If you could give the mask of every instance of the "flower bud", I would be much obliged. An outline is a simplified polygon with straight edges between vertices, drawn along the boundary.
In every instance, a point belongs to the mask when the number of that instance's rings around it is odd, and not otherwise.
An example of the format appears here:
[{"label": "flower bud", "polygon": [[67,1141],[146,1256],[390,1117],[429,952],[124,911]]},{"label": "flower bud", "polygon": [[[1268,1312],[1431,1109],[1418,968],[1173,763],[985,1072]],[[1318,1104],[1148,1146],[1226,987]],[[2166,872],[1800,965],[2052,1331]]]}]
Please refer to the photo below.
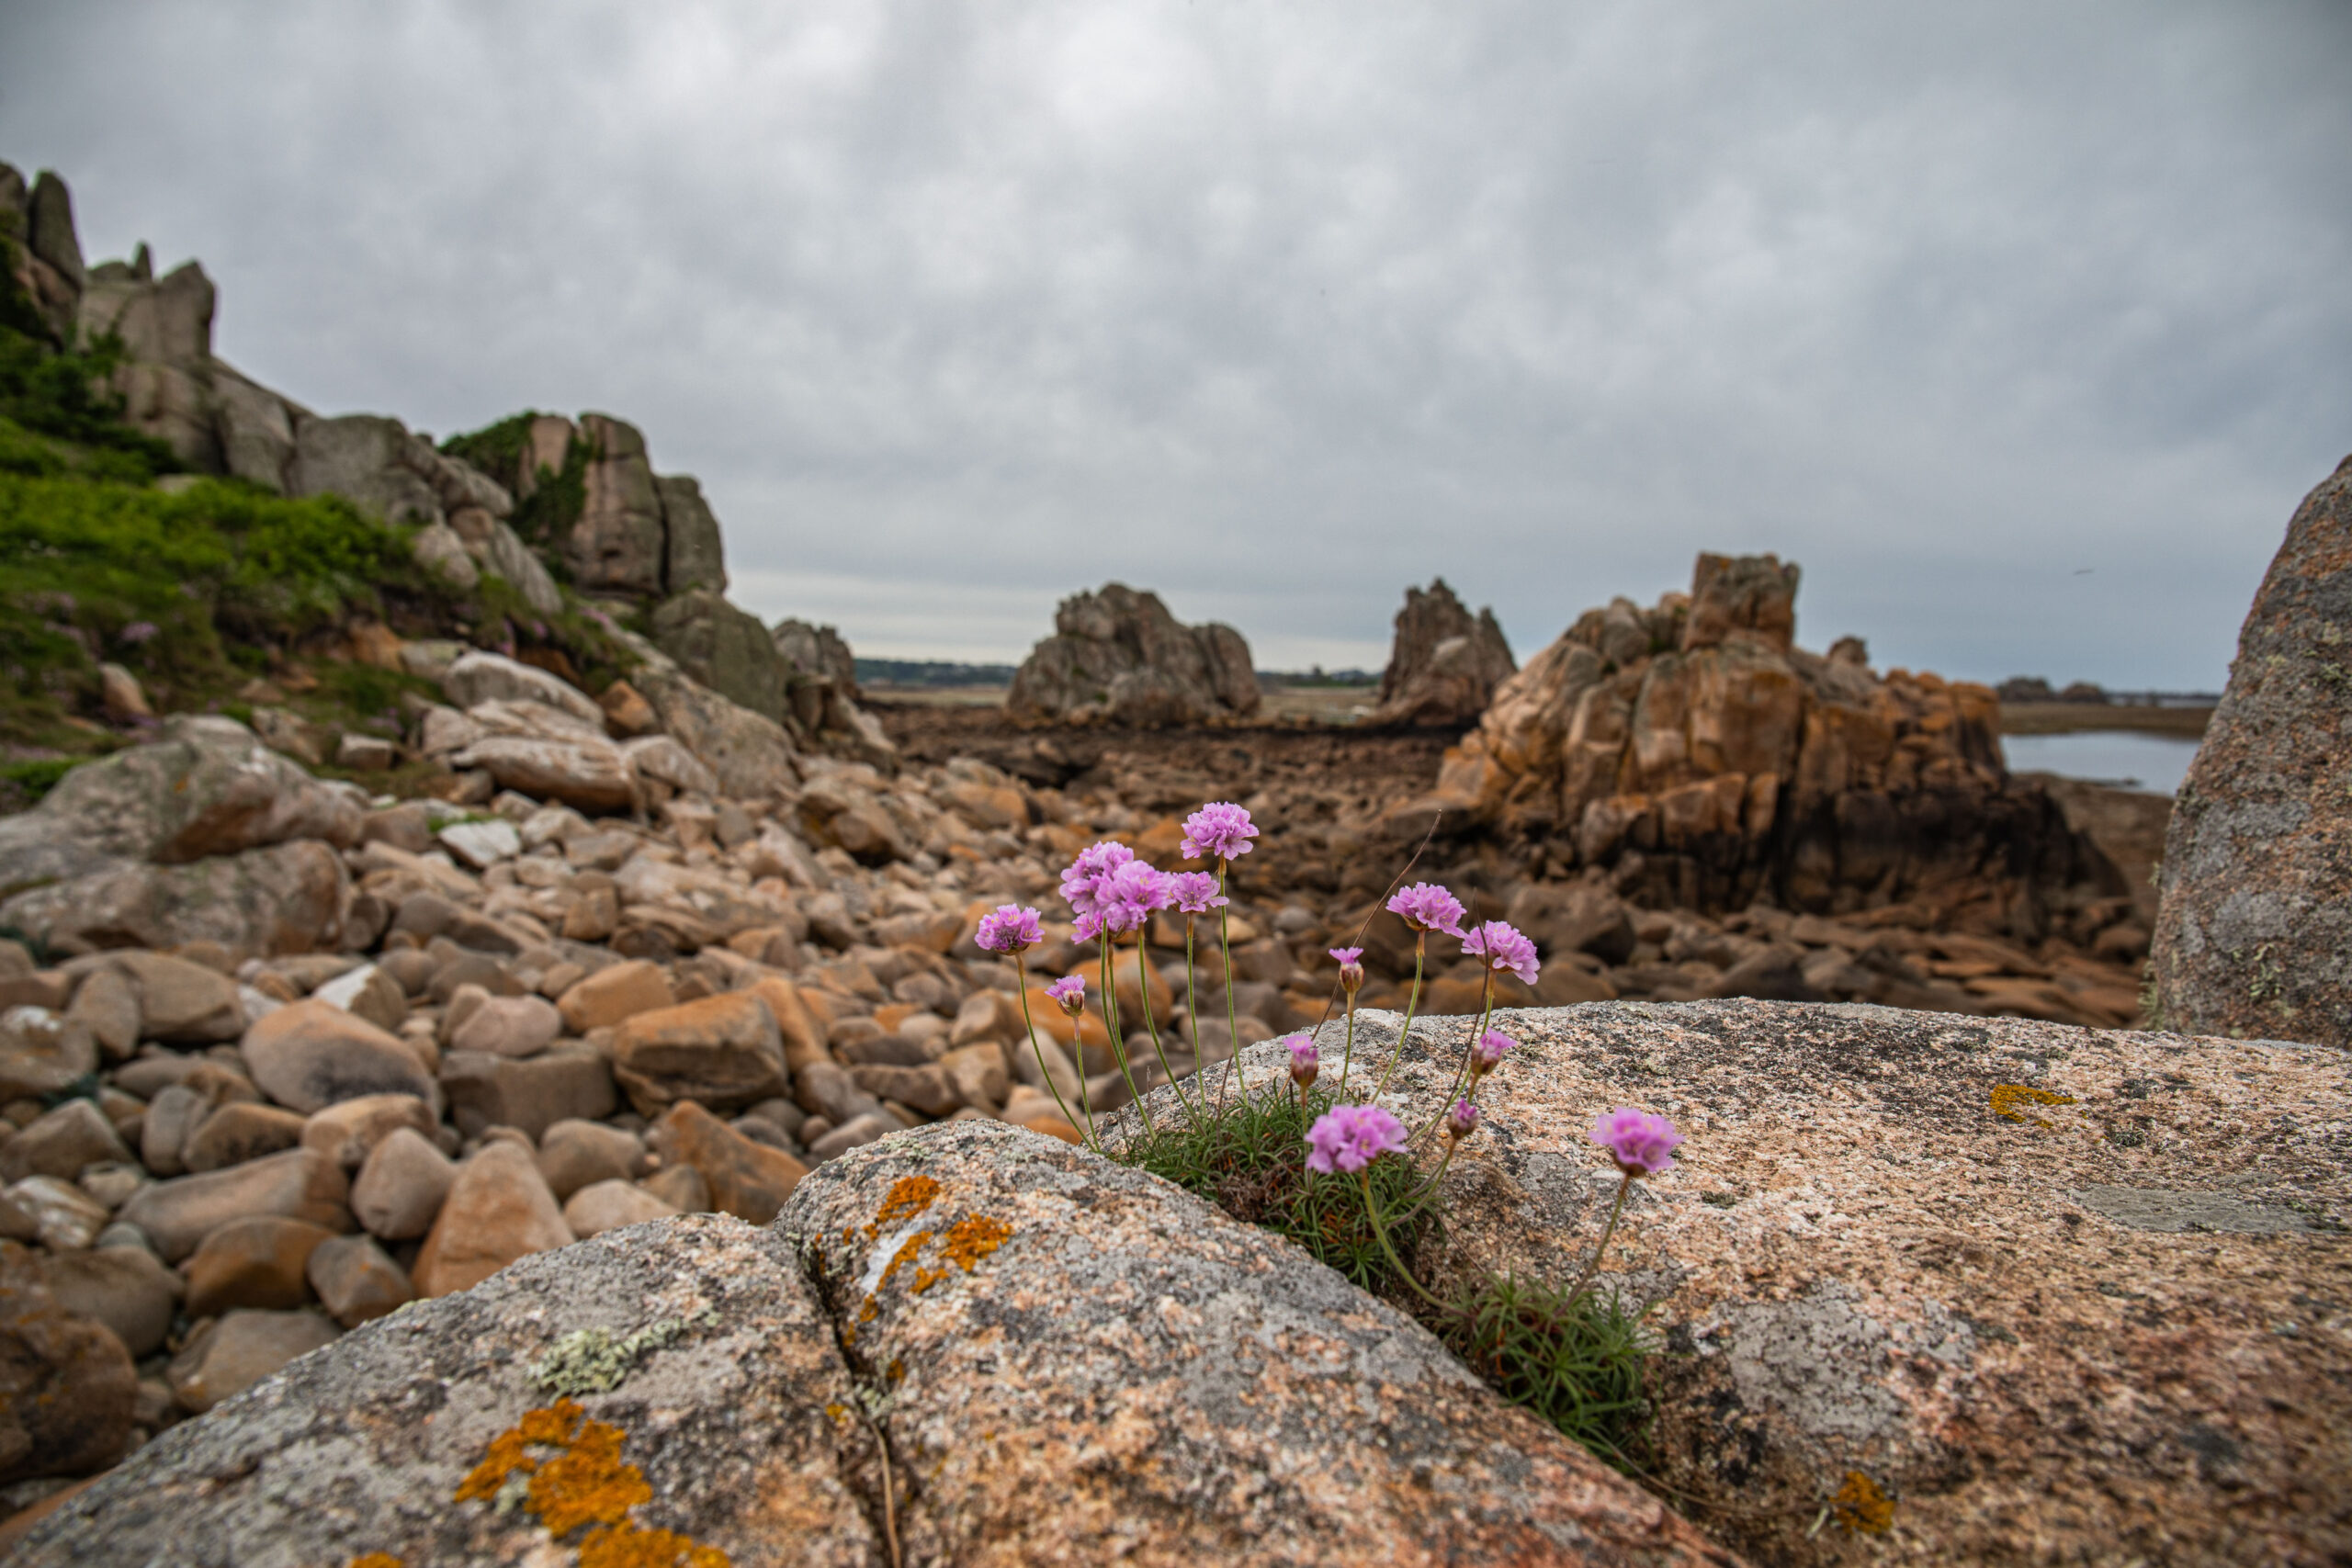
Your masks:
[{"label": "flower bud", "polygon": [[1312,1085],[1319,1074],[1319,1052],[1314,1041],[1303,1035],[1292,1037],[1288,1043],[1291,1057],[1290,1075],[1302,1092]]},{"label": "flower bud", "polygon": [[1498,1066],[1504,1056],[1515,1046],[1516,1042],[1498,1032],[1489,1031],[1483,1035],[1474,1047],[1471,1055],[1471,1066],[1475,1077],[1481,1078]]},{"label": "flower bud", "polygon": [[1456,1141],[1469,1136],[1476,1131],[1480,1121],[1480,1110],[1475,1102],[1465,1099],[1458,1101],[1445,1115],[1444,1124],[1449,1139]]}]

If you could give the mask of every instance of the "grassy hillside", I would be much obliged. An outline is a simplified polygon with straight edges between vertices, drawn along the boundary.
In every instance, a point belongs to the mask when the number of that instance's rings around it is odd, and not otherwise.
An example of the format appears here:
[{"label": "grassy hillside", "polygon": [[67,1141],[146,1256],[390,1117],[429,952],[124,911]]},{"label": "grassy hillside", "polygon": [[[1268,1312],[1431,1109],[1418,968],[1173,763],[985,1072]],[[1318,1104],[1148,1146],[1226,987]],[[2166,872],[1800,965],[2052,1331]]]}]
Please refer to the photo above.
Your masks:
[{"label": "grassy hillside", "polygon": [[137,676],[157,712],[211,709],[243,716],[264,701],[330,728],[398,732],[401,694],[430,690],[408,676],[349,662],[347,631],[355,620],[379,620],[404,637],[456,637],[555,664],[595,689],[626,668],[628,657],[593,618],[569,612],[550,621],[536,616],[505,581],[485,573],[478,588],[460,593],[414,562],[407,528],[386,526],[337,496],[286,500],[243,481],[213,478],[155,482],[180,468],[168,448],[123,424],[121,403],[104,389],[119,344],[55,344],[20,297],[0,298],[0,810],[21,807],[74,761],[121,745],[130,731],[107,724],[100,699],[100,664],[118,663]]}]

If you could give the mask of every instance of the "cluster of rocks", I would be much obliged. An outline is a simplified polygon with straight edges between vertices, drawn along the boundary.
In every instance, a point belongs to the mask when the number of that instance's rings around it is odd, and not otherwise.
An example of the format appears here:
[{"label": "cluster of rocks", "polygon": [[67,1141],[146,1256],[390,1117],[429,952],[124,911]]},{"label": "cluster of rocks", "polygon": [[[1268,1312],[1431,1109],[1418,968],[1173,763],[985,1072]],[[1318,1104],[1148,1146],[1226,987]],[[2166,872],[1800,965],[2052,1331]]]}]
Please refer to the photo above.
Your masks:
[{"label": "cluster of rocks", "polygon": [[[417,745],[480,782],[481,807],[368,798],[317,778],[220,716],[172,716],[151,741],[75,770],[34,810],[0,821],[0,1225],[26,1404],[24,1443],[0,1444],[0,1477],[17,1482],[78,1473],[412,1297],[469,1286],[517,1257],[676,1212],[722,1211],[763,1223],[808,1168],[885,1134],[939,1119],[1001,1119],[1074,1139],[1056,1103],[1120,1104],[1129,1094],[1095,1019],[1081,1031],[1033,990],[1041,1040],[1031,1045],[1011,967],[969,944],[978,916],[996,902],[1040,900],[1056,869],[1103,826],[1059,794],[1013,780],[976,760],[884,775],[873,766],[801,754],[758,795],[729,794],[715,768],[660,732],[614,740],[612,714],[543,670],[468,650],[440,671],[447,704],[420,716]],[[1301,1022],[1310,981],[1275,927],[1300,921],[1242,908],[1233,998],[1245,1041]],[[1188,1021],[1166,964],[1119,978],[1131,1019],[1148,993],[1165,1031]],[[1230,1050],[1221,981],[1206,962],[1203,1055]],[[1032,961],[1034,981],[1089,969],[1066,928]],[[66,1435],[39,1426],[37,1409],[71,1413]]]},{"label": "cluster of rocks", "polygon": [[1476,730],[1448,756],[1436,794],[1410,809],[1452,807],[1471,825],[1525,841],[1562,867],[1608,867],[1652,905],[1737,909],[1765,895],[1782,907],[1838,916],[1903,901],[1985,907],[1978,914],[2024,938],[2129,892],[2039,786],[2007,775],[1998,743],[1997,700],[1990,689],[1927,673],[1872,672],[1860,639],[1842,638],[1825,658],[1793,646],[1797,569],[1772,557],[1700,556],[1690,594],[1670,593],[1647,611],[1622,598],[1587,614],[1499,689]]},{"label": "cluster of rocks", "polygon": [[1396,617],[1392,649],[1382,677],[1377,705],[1366,720],[1369,724],[1459,728],[1477,723],[1500,685],[1517,672],[1517,666],[1491,608],[1482,608],[1475,618],[1441,577],[1426,591],[1408,586],[1404,605]]},{"label": "cluster of rocks", "polygon": [[1017,725],[1064,724],[1159,728],[1250,718],[1262,703],[1248,644],[1235,628],[1218,622],[1188,627],[1178,622],[1157,595],[1114,583],[1063,600],[1056,613],[1056,634],[1040,641],[1016,672],[1004,704],[1004,715]]}]

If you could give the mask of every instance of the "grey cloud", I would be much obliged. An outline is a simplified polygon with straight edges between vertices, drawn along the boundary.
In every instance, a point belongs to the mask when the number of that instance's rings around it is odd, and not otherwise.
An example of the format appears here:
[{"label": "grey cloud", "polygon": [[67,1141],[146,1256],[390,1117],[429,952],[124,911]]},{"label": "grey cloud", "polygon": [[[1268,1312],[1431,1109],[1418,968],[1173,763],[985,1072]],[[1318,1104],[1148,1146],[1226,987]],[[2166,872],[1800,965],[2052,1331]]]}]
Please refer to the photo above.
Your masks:
[{"label": "grey cloud", "polygon": [[1806,564],[1800,627],[1809,643],[1860,631],[1881,660],[1991,679],[2025,670],[2130,685],[2217,686],[2245,605],[2296,499],[2352,446],[2352,108],[2336,82],[2352,28],[2341,6],[1272,6],[1202,4],[592,7],[0,6],[0,155],[68,175],[92,254],[199,254],[220,286],[223,355],[315,407],[383,409],[445,433],[526,406],[615,410],[644,425],[664,468],[701,473],[724,522],[743,602],[835,620],[868,651],[1014,658],[1069,590],[1114,576],[1160,588],[1182,615],[1238,624],[1266,663],[1378,661],[1402,585],[1440,572],[1498,613],[1523,657],[1589,603],[1680,585],[1698,548],[1774,549]]}]

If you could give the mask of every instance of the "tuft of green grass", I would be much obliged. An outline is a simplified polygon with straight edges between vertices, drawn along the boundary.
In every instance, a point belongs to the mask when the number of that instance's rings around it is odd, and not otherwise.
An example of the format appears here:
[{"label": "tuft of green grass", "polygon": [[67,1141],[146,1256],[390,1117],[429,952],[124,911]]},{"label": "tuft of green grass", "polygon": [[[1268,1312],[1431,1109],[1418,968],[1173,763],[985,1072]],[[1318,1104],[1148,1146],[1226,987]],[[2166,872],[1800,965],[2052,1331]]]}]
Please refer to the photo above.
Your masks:
[{"label": "tuft of green grass", "polygon": [[1605,1300],[1590,1290],[1571,1298],[1566,1289],[1500,1275],[1463,1293],[1442,1313],[1425,1312],[1425,1320],[1454,1353],[1503,1398],[1535,1414],[1601,1459],[1629,1474],[1637,1473],[1633,1456],[1645,1433],[1651,1409],[1645,1388],[1646,1359],[1657,1348],[1639,1314],[1628,1313],[1613,1292]]},{"label": "tuft of green grass", "polygon": [[[1384,1256],[1356,1177],[1317,1174],[1307,1169],[1306,1134],[1314,1121],[1336,1102],[1315,1089],[1301,1097],[1288,1089],[1245,1093],[1238,1085],[1221,1103],[1212,1083],[1205,1115],[1161,1114],[1158,1127],[1133,1137],[1116,1157],[1192,1191],[1237,1218],[1287,1237],[1366,1291],[1396,1299],[1406,1288]],[[1421,1177],[1404,1158],[1374,1160],[1368,1172],[1384,1216],[1399,1213]],[[1416,1244],[1434,1223],[1434,1208],[1426,1207],[1411,1219],[1388,1221],[1389,1241],[1409,1266]],[[1215,1077],[1213,1071],[1189,1081],[1195,1085]]]},{"label": "tuft of green grass", "polygon": [[1498,1275],[1445,1297],[1420,1278],[1420,1259],[1442,1223],[1435,1202],[1405,1213],[1426,1177],[1408,1157],[1376,1158],[1365,1171],[1397,1258],[1416,1278],[1402,1279],[1380,1245],[1358,1178],[1314,1173],[1306,1167],[1307,1128],[1336,1102],[1327,1093],[1269,1089],[1216,1100],[1213,1085],[1202,1114],[1160,1113],[1157,1128],[1136,1134],[1114,1156],[1193,1192],[1236,1218],[1289,1238],[1358,1285],[1415,1316],[1498,1394],[1543,1418],[1606,1462],[1631,1475],[1651,1410],[1645,1389],[1646,1360],[1657,1347],[1637,1314],[1626,1312],[1620,1299]]}]

